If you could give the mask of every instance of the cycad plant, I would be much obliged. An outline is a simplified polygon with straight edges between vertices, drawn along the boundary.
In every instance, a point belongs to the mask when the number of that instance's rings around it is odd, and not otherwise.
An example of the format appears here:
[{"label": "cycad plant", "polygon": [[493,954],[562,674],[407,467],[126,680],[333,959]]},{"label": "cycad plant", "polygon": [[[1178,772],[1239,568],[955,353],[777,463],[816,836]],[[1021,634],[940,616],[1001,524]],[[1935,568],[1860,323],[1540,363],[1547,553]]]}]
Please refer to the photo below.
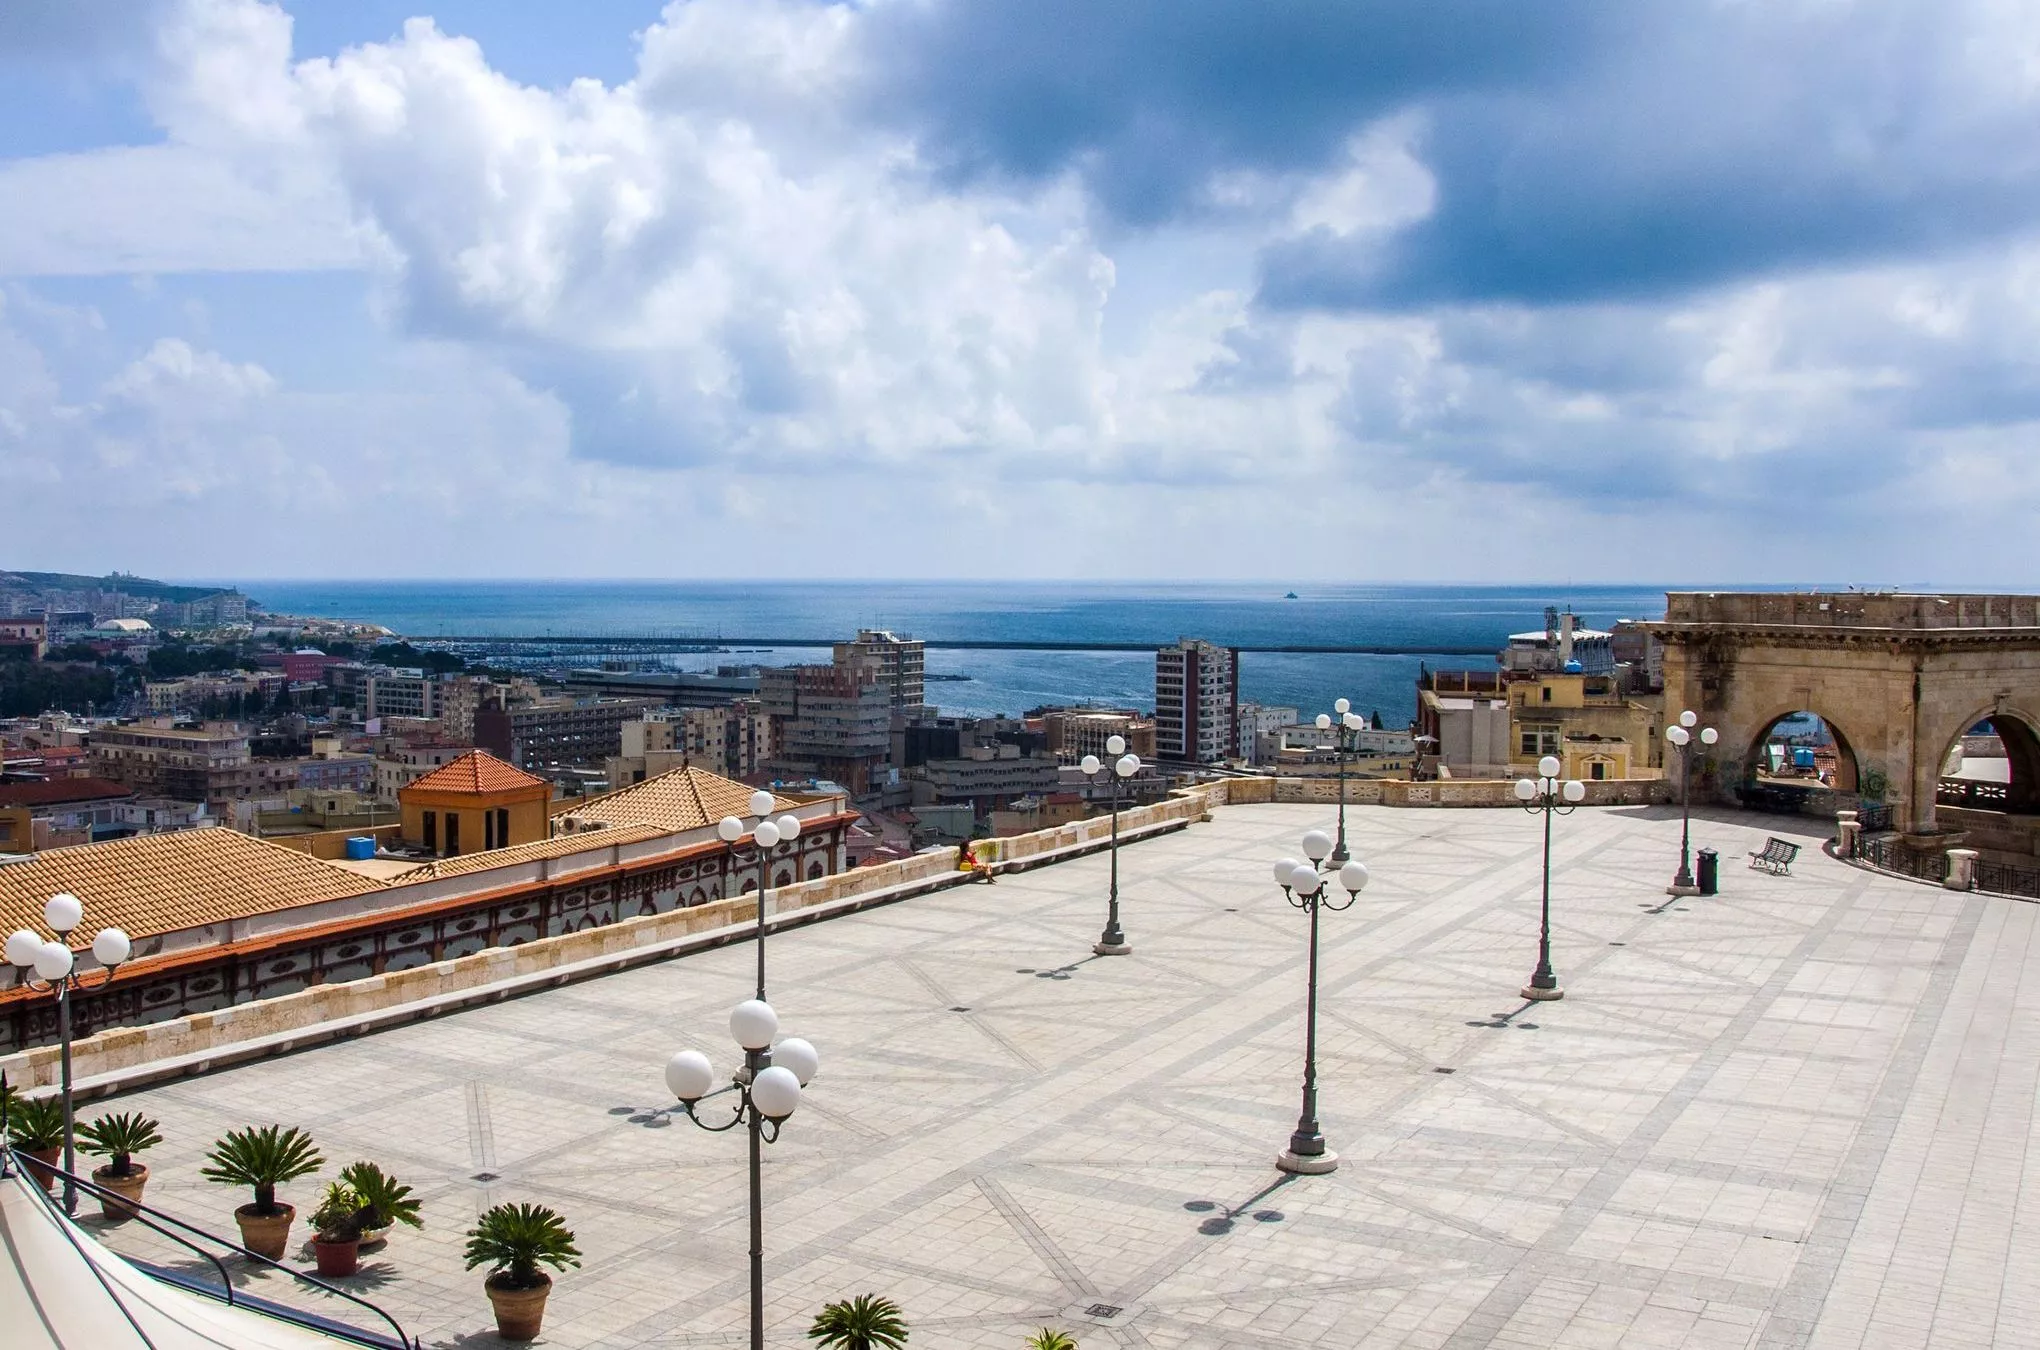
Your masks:
[{"label": "cycad plant", "polygon": [[228,1132],[217,1142],[200,1174],[215,1182],[252,1188],[254,1200],[249,1212],[258,1217],[272,1217],[285,1211],[274,1198],[277,1186],[318,1171],[325,1161],[308,1134],[298,1127],[285,1128],[275,1124]]},{"label": "cycad plant", "polygon": [[374,1163],[366,1160],[351,1164],[340,1172],[339,1180],[359,1196],[363,1207],[363,1230],[373,1232],[401,1223],[414,1227],[421,1227],[419,1200],[413,1196],[412,1188],[399,1182]]},{"label": "cycad plant", "polygon": [[51,1097],[28,1099],[15,1095],[9,1105],[9,1127],[10,1141],[15,1148],[32,1153],[62,1148],[64,1139],[64,1123],[60,1100]]},{"label": "cycad plant", "polygon": [[807,1332],[807,1338],[830,1350],[902,1350],[909,1334],[901,1309],[890,1300],[876,1295],[867,1294],[825,1305]]},{"label": "cycad plant", "polygon": [[358,1240],[364,1226],[362,1222],[363,1208],[361,1197],[341,1180],[327,1183],[320,1204],[311,1219],[318,1240],[330,1243]]},{"label": "cycad plant", "polygon": [[1027,1340],[1027,1350],[1079,1350],[1078,1342],[1066,1333],[1051,1328],[1043,1327]]},{"label": "cycad plant", "polygon": [[487,1282],[501,1288],[530,1289],[546,1283],[549,1278],[538,1269],[541,1263],[558,1270],[581,1265],[573,1234],[557,1212],[547,1207],[528,1204],[500,1204],[483,1213],[467,1235],[465,1258],[467,1270],[488,1264],[492,1269]]},{"label": "cycad plant", "polygon": [[133,1160],[133,1156],[162,1143],[157,1121],[137,1113],[107,1114],[77,1127],[78,1144],[85,1152],[110,1159],[103,1175],[125,1179],[140,1170]]}]

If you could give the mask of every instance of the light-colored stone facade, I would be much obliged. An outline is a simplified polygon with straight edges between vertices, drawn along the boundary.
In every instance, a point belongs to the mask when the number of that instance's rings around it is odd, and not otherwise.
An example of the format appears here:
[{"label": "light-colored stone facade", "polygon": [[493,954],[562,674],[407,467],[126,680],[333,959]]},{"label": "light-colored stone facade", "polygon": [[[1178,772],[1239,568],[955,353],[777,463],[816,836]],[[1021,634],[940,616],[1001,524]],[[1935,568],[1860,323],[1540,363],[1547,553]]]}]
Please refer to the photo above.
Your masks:
[{"label": "light-colored stone facade", "polygon": [[1942,764],[1968,728],[1989,718],[2005,740],[2014,784],[2029,795],[2040,775],[2040,595],[1972,595],[1673,593],[1665,621],[1651,627],[1665,645],[1665,710],[1692,709],[1721,734],[1712,756],[1696,760],[1695,785],[1711,780],[1716,796],[1732,800],[1771,725],[1791,712],[1810,711],[1827,723],[1839,745],[1838,790],[1891,804],[1899,822],[1918,832],[1936,828],[1935,796]]}]

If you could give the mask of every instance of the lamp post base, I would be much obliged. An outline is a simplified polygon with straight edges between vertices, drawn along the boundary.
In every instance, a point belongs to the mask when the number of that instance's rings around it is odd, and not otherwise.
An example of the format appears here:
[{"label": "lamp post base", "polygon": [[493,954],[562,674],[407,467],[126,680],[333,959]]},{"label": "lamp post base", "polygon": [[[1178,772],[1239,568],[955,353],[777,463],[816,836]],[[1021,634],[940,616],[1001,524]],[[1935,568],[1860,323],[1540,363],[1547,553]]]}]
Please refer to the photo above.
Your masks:
[{"label": "lamp post base", "polygon": [[1520,995],[1526,999],[1536,1001],[1554,1001],[1562,999],[1564,995],[1563,989],[1555,985],[1549,988],[1542,988],[1532,985],[1526,985],[1520,991]]},{"label": "lamp post base", "polygon": [[1697,896],[1702,892],[1697,884],[1675,882],[1665,888],[1668,896],[1681,897]]},{"label": "lamp post base", "polygon": [[1317,1154],[1302,1155],[1290,1150],[1285,1150],[1277,1155],[1276,1164],[1279,1170],[1292,1174],[1313,1175],[1327,1174],[1337,1169],[1338,1155],[1329,1149]]},{"label": "lamp post base", "polygon": [[1117,943],[1110,943],[1103,941],[1095,943],[1093,949],[1095,954],[1103,956],[1128,955],[1132,950],[1131,944],[1123,942]]}]

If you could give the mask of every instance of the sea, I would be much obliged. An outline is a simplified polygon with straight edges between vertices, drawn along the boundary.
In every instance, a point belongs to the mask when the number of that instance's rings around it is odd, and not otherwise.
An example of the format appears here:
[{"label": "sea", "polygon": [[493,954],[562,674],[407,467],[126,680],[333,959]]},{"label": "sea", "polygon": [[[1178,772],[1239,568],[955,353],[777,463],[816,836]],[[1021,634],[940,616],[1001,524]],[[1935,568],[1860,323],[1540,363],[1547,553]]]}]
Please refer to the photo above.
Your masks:
[{"label": "sea", "polygon": [[[728,664],[787,664],[828,659],[826,649],[721,644],[724,637],[849,638],[860,628],[885,628],[905,637],[1023,642],[1127,642],[1150,648],[1194,636],[1224,645],[1366,644],[1416,648],[1409,656],[1247,653],[1242,656],[1241,695],[1245,701],[1296,707],[1306,718],[1347,697],[1358,711],[1399,727],[1413,718],[1419,667],[1493,669],[1492,657],[1430,654],[1433,649],[1499,650],[1511,633],[1542,628],[1545,606],[1571,608],[1586,628],[1663,616],[1666,586],[1515,587],[1294,585],[1283,584],[831,581],[827,582],[294,580],[216,579],[236,584],[268,611],[378,623],[404,635],[652,635],[689,638],[724,650],[681,653],[659,658],[668,667],[701,671]],[[1153,707],[1153,656],[1146,651],[932,650],[926,697],[946,712],[967,715],[1016,714],[1041,705],[1078,704]]]}]

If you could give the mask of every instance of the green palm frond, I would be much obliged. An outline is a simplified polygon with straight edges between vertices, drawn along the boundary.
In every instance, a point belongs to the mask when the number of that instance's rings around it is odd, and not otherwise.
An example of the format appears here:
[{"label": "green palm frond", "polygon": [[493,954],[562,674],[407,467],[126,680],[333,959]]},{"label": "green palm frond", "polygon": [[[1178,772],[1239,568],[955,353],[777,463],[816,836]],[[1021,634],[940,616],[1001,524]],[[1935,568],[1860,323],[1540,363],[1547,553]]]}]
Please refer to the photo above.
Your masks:
[{"label": "green palm frond", "polygon": [[909,1334],[901,1309],[890,1300],[876,1295],[866,1294],[826,1305],[805,1335],[829,1350],[903,1350]]},{"label": "green palm frond", "polygon": [[29,1099],[16,1096],[9,1106],[9,1133],[12,1146],[27,1152],[35,1152],[60,1147],[64,1138],[63,1107],[56,1097]]},{"label": "green palm frond", "polygon": [[157,1121],[135,1112],[104,1115],[78,1126],[76,1131],[79,1148],[88,1153],[109,1158],[109,1173],[125,1177],[133,1172],[132,1156],[162,1143]]},{"label": "green palm frond", "polygon": [[1045,1327],[1028,1338],[1027,1350],[1079,1350],[1077,1341],[1066,1333]]},{"label": "green palm frond", "polygon": [[420,1201],[412,1194],[412,1188],[397,1181],[374,1163],[366,1160],[351,1164],[340,1172],[339,1179],[361,1197],[364,1208],[363,1228],[380,1229],[399,1223],[421,1228]]},{"label": "green palm frond", "polygon": [[560,1214],[548,1207],[525,1204],[500,1204],[483,1213],[468,1234],[464,1257],[468,1270],[484,1265],[492,1267],[491,1277],[508,1276],[501,1282],[515,1288],[532,1288],[541,1282],[540,1262],[559,1270],[580,1265],[579,1251]]},{"label": "green palm frond", "polygon": [[255,1213],[266,1215],[276,1214],[275,1187],[317,1171],[325,1161],[308,1134],[296,1126],[288,1129],[275,1124],[227,1132],[207,1156],[208,1165],[201,1168],[201,1175],[214,1182],[253,1188]]}]

